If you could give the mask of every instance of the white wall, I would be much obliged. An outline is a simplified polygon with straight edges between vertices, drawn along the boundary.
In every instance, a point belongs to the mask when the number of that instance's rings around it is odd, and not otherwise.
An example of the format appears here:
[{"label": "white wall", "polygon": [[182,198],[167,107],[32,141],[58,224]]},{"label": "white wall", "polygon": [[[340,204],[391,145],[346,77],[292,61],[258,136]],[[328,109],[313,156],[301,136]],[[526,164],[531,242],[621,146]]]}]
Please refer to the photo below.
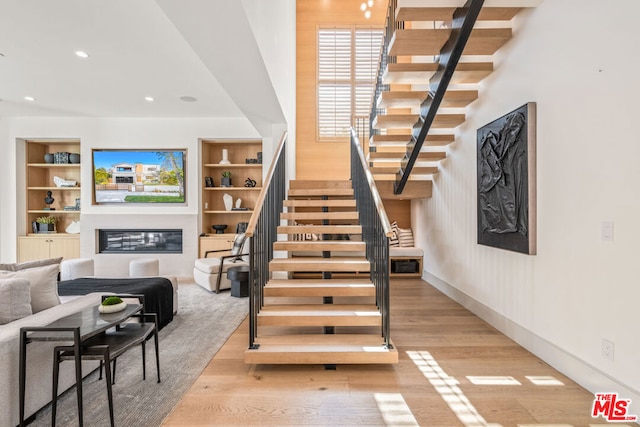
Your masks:
[{"label": "white wall", "polygon": [[[6,119],[0,117],[0,141],[4,141],[8,140],[8,123]],[[0,202],[1,200],[0,206],[4,206],[7,203],[5,203],[7,195],[6,194],[8,187],[6,179],[6,176],[2,176],[2,185],[0,185]],[[6,222],[5,216],[2,208],[0,207],[0,242],[4,241],[3,236],[4,236],[2,224]],[[3,245],[0,243],[0,262],[5,259],[3,249]],[[0,142],[0,150],[3,146]]]},{"label": "white wall", "polygon": [[[128,274],[128,255],[96,254],[95,229],[103,227],[134,228],[160,227],[165,228],[182,228],[184,248],[182,255],[160,255],[160,273],[187,276],[192,275],[193,261],[197,256],[197,241],[200,230],[199,211],[201,178],[199,147],[199,138],[260,138],[255,129],[245,118],[198,119],[38,118],[7,119],[8,124],[7,137],[0,139],[5,167],[0,168],[0,178],[2,182],[15,183],[18,176],[18,189],[24,188],[24,162],[17,139],[41,138],[77,138],[81,140],[82,183],[81,240],[81,256],[94,258],[98,275],[123,276]],[[92,176],[91,150],[95,148],[184,148],[188,150],[187,160],[186,193],[188,203],[184,206],[94,206],[90,205]],[[0,230],[3,261],[16,260],[16,236],[26,232],[15,225],[24,223],[24,199],[22,190],[16,191],[16,184],[3,187],[3,202],[0,207],[1,223]]]},{"label": "white wall", "polygon": [[[246,14],[275,90],[287,123],[288,138],[287,149],[287,160],[289,179],[295,179],[296,92],[296,0],[271,0],[267,2],[260,0],[242,0]],[[281,133],[274,130],[274,148],[278,144]]]},{"label": "white wall", "polygon": [[[418,245],[425,248],[425,278],[432,279],[434,284],[477,311],[535,353],[593,391],[618,391],[640,403],[640,345],[637,309],[640,298],[638,248],[640,236],[640,192],[636,188],[640,178],[640,134],[636,129],[640,111],[637,71],[640,66],[637,44],[640,33],[636,20],[640,12],[640,2],[629,0],[606,2],[575,0],[547,0],[534,10],[515,17],[514,37],[496,56],[496,71],[481,85],[480,98],[467,111],[467,122],[462,126],[435,181],[432,199],[413,202],[412,215]],[[476,244],[476,129],[529,101],[537,102],[538,121],[537,132],[538,254],[532,257]],[[615,343],[614,362],[607,360],[600,354],[603,337]],[[601,241],[601,222],[614,221],[614,242]]]}]

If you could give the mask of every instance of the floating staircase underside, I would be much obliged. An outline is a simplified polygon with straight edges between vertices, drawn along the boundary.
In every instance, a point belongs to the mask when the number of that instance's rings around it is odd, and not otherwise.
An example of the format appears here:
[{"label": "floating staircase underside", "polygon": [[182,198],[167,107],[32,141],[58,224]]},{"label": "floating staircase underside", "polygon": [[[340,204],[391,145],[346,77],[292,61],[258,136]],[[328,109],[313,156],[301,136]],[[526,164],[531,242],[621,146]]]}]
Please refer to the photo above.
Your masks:
[{"label": "floating staircase underside", "polygon": [[446,146],[454,141],[455,128],[466,120],[463,110],[479,97],[477,84],[494,71],[493,54],[512,38],[510,22],[524,8],[535,7],[541,0],[513,0],[509,6],[508,1],[486,0],[451,79],[450,83],[427,135],[402,194],[398,195],[393,194],[395,182],[404,158],[411,153],[406,147],[412,140],[412,133],[416,134],[422,126],[421,109],[430,105],[426,102],[431,94],[426,90],[436,91],[429,82],[439,69],[438,59],[442,49],[451,35],[452,19],[457,8],[463,6],[464,0],[441,0],[436,7],[430,7],[428,1],[408,0],[398,0],[395,15],[396,21],[404,21],[405,25],[393,31],[387,53],[393,57],[397,57],[397,61],[389,61],[382,73],[382,83],[389,87],[379,95],[376,107],[386,112],[377,114],[372,123],[373,128],[379,133],[370,138],[369,166],[383,199],[407,199],[431,197],[433,176],[442,168],[437,163],[446,158]]}]

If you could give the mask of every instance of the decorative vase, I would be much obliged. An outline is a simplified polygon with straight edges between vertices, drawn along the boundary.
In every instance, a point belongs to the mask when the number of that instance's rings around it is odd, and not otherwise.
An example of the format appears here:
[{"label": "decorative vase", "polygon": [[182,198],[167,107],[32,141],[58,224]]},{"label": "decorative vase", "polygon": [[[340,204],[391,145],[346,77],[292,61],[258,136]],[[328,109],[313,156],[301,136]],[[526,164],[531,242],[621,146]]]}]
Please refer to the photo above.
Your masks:
[{"label": "decorative vase", "polygon": [[66,233],[72,234],[76,234],[80,233],[80,222],[76,220],[73,220],[70,225],[65,229]]},{"label": "decorative vase", "polygon": [[233,197],[230,195],[226,193],[223,196],[223,203],[224,201],[225,208],[227,211],[231,211],[233,206]]},{"label": "decorative vase", "polygon": [[70,163],[75,164],[79,164],[80,162],[80,154],[76,153],[70,153],[69,155],[69,159]]},{"label": "decorative vase", "polygon": [[54,154],[52,153],[47,153],[45,154],[44,155],[44,159],[45,163],[49,164],[53,164],[54,162]]},{"label": "decorative vase", "polygon": [[226,149],[222,149],[222,160],[218,163],[223,165],[228,164],[230,164],[230,162],[228,159],[228,150]]}]

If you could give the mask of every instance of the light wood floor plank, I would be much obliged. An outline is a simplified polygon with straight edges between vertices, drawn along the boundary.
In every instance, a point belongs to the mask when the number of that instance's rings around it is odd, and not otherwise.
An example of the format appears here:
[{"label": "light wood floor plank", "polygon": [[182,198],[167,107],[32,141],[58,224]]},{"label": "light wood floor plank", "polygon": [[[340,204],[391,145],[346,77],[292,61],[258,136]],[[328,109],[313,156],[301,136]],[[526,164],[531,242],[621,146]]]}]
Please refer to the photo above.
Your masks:
[{"label": "light wood floor plank", "polygon": [[[243,363],[249,327],[246,320],[220,350],[163,424],[170,427],[216,425],[247,426],[251,425],[288,426],[312,425],[323,426],[364,426],[405,425],[394,414],[405,413],[397,408],[407,408],[417,425],[448,427],[465,425],[423,372],[425,367],[416,363],[410,355],[430,358],[454,389],[467,399],[484,421],[505,426],[564,424],[578,426],[605,423],[590,417],[593,395],[421,280],[400,279],[392,281],[391,297],[392,311],[392,339],[398,351],[399,363],[395,365],[338,365],[335,371],[316,365],[247,365]],[[512,377],[521,385],[475,385],[470,377]],[[563,385],[545,386],[535,385],[526,376],[552,377]]]}]

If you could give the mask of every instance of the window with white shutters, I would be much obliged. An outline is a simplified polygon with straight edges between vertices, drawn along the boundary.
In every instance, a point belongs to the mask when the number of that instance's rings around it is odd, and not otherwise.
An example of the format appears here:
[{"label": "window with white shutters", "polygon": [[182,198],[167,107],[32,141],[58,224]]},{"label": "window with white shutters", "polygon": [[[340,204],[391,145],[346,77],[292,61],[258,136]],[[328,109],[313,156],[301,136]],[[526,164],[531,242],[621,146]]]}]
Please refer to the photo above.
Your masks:
[{"label": "window with white shutters", "polygon": [[323,141],[346,141],[349,137],[349,128],[356,125],[356,119],[367,120],[370,111],[383,35],[383,29],[361,28],[352,27],[348,28],[319,28],[318,33],[318,118],[318,140]]}]

